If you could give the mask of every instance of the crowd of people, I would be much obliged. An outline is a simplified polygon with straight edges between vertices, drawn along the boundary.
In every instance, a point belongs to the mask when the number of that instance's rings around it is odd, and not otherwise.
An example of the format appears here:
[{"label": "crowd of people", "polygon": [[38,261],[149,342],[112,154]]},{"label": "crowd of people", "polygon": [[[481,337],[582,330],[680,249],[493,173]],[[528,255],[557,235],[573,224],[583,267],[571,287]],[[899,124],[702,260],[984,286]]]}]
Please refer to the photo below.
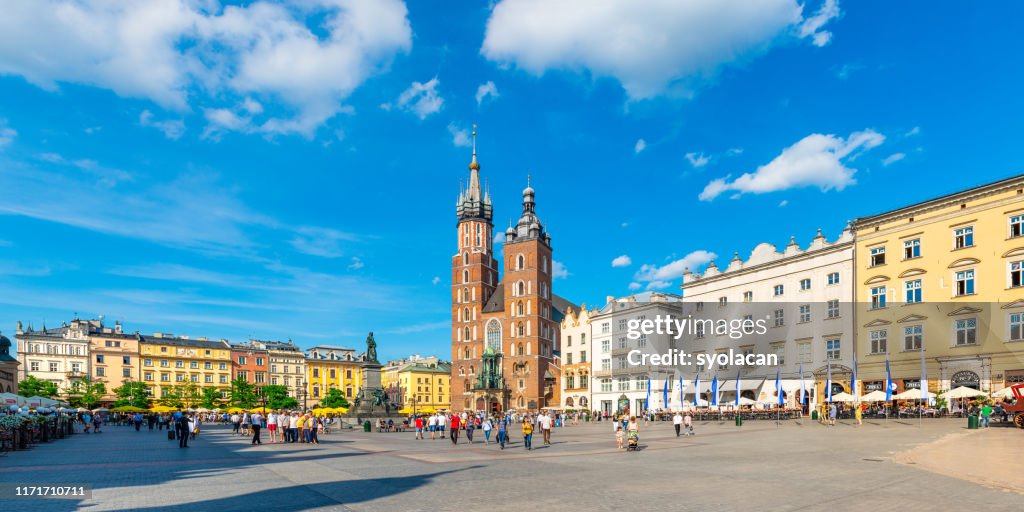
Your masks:
[{"label": "crowd of people", "polygon": [[474,445],[476,432],[483,432],[483,444],[489,445],[493,442],[503,450],[510,442],[510,436],[517,429],[522,436],[524,449],[532,450],[534,432],[540,431],[544,445],[551,445],[552,429],[563,427],[570,422],[578,425],[579,418],[570,416],[564,413],[554,413],[544,409],[535,414],[512,412],[498,414],[487,414],[480,412],[445,413],[441,412],[430,415],[418,415],[409,420],[415,431],[415,440],[425,440],[428,433],[431,440],[448,439],[456,446],[464,432],[467,444]]}]

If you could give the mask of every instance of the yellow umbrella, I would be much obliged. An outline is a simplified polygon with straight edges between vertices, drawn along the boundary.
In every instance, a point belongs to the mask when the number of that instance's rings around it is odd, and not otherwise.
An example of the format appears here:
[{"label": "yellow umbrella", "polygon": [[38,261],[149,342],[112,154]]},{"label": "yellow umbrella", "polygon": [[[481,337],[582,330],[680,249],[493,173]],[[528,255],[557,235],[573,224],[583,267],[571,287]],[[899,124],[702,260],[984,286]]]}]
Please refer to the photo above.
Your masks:
[{"label": "yellow umbrella", "polygon": [[413,409],[409,407],[406,407],[399,410],[397,413],[405,415],[414,413]]},{"label": "yellow umbrella", "polygon": [[177,410],[177,409],[167,406],[162,405],[158,405],[148,409],[153,412],[162,413],[173,412]]},{"label": "yellow umbrella", "polygon": [[245,412],[245,410],[239,407],[231,407],[226,411],[230,414],[240,413]]}]

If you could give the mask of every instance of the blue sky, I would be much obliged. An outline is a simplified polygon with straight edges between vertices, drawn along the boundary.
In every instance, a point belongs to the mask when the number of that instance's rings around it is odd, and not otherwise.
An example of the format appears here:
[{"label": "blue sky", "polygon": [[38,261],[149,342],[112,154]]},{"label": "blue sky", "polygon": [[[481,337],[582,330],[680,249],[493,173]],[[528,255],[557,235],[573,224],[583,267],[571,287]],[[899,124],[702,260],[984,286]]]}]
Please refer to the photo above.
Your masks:
[{"label": "blue sky", "polygon": [[129,329],[242,340],[251,337],[360,346],[368,330],[376,331],[383,358],[420,353],[449,357],[450,259],[455,247],[454,203],[469,160],[467,130],[476,122],[482,175],[490,183],[498,232],[520,211],[521,191],[530,173],[561,271],[554,291],[576,303],[601,304],[606,296],[651,288],[677,292],[682,268],[747,254],[761,241],[809,243],[818,227],[833,239],[849,220],[1019,173],[1024,45],[1016,34],[1023,8],[1014,3],[975,7],[917,2],[767,0],[758,2],[613,2],[581,8],[569,1],[429,2],[314,0],[236,5],[181,0],[124,3],[53,0],[12,2],[0,22],[0,328],[12,335],[16,320],[52,326],[77,315],[123,321]]}]

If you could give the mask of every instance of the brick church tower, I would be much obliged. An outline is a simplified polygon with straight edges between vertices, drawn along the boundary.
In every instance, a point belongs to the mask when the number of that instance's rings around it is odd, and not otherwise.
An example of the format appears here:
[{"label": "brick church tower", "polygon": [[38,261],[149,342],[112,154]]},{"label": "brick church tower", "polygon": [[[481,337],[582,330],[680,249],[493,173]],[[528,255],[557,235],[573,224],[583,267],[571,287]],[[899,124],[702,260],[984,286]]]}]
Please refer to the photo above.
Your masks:
[{"label": "brick church tower", "polygon": [[558,340],[561,319],[571,304],[552,293],[552,273],[553,267],[551,239],[535,212],[535,191],[529,184],[523,192],[522,212],[518,222],[505,231],[503,276],[499,282],[498,263],[493,254],[491,197],[481,191],[474,130],[473,153],[468,187],[461,191],[456,210],[458,221],[458,251],[452,261],[452,359],[451,408],[456,411],[467,410],[502,411],[510,408],[535,410],[559,404]]}]

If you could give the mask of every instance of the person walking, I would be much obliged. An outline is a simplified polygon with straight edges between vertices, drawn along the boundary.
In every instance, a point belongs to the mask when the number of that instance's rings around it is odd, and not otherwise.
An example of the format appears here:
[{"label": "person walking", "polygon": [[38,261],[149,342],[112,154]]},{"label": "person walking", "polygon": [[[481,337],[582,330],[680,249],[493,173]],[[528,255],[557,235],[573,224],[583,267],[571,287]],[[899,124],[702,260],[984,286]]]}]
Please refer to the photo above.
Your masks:
[{"label": "person walking", "polygon": [[503,450],[505,446],[507,439],[507,429],[508,423],[507,416],[503,416],[498,419],[497,426],[497,440],[501,449]]},{"label": "person walking", "polygon": [[190,434],[189,429],[189,422],[188,417],[179,411],[175,414],[174,423],[175,433],[179,443],[179,448],[188,448],[188,439]]},{"label": "person walking", "polygon": [[133,421],[135,428],[136,432],[140,432],[143,421],[143,417],[141,413],[137,412],[133,417]]},{"label": "person walking", "polygon": [[522,423],[522,431],[524,438],[524,445],[527,450],[532,450],[532,437],[534,429],[534,425],[529,415],[528,414],[524,416]]},{"label": "person walking", "polygon": [[553,418],[546,410],[537,418],[537,422],[542,432],[543,442],[546,445],[551,445],[551,434]]},{"label": "person walking", "polygon": [[437,414],[435,413],[429,417],[428,422],[428,428],[431,434],[431,439],[434,440],[437,429],[437,425],[438,421]]},{"label": "person walking", "polygon": [[474,444],[473,443],[473,435],[475,428],[475,422],[474,418],[469,418],[465,426],[466,433],[466,437],[470,445]]},{"label": "person walking", "polygon": [[493,426],[490,417],[486,417],[481,426],[484,433],[485,439],[485,445],[489,445],[489,441],[491,433]]},{"label": "person walking", "polygon": [[277,434],[278,426],[278,418],[279,416],[276,412],[272,411],[267,415],[267,427],[269,435],[269,441],[272,445],[278,443],[278,438]]},{"label": "person walking", "polygon": [[451,419],[451,430],[450,437],[453,445],[457,445],[460,426],[460,415],[453,415]]},{"label": "person walking", "polygon": [[415,438],[417,440],[423,440],[423,420],[422,416],[416,416],[414,423],[416,433]]},{"label": "person walking", "polygon": [[307,420],[306,424],[309,429],[308,439],[308,443],[317,445],[319,444],[318,437],[318,429],[321,423],[321,419],[314,415],[310,415]]},{"label": "person walking", "polygon": [[984,423],[984,428],[989,428],[990,422],[990,418],[992,414],[993,410],[992,406],[986,403],[980,408],[981,417],[981,422],[978,423]]},{"label": "person walking", "polygon": [[233,434],[240,434],[241,417],[236,413],[231,416],[231,420],[233,427]]},{"label": "person walking", "polygon": [[157,417],[158,416],[154,413],[150,413],[147,417],[148,430],[153,431],[156,423]]},{"label": "person walking", "polygon": [[829,413],[829,426],[835,426],[838,410],[836,404],[830,404]]},{"label": "person walking", "polygon": [[681,414],[677,411],[673,417],[673,424],[676,436],[676,437],[680,437],[681,428],[683,419]]},{"label": "person walking", "polygon": [[252,445],[261,445],[262,443],[260,436],[262,428],[263,416],[258,412],[251,414],[250,420],[251,424],[251,429],[253,434],[251,442]]},{"label": "person walking", "polygon": [[439,414],[438,421],[438,426],[441,439],[446,437],[446,427],[448,423],[448,418],[446,414]]},{"label": "person walking", "polygon": [[692,417],[688,411],[683,420],[683,423],[686,429],[688,435],[693,435]]}]

